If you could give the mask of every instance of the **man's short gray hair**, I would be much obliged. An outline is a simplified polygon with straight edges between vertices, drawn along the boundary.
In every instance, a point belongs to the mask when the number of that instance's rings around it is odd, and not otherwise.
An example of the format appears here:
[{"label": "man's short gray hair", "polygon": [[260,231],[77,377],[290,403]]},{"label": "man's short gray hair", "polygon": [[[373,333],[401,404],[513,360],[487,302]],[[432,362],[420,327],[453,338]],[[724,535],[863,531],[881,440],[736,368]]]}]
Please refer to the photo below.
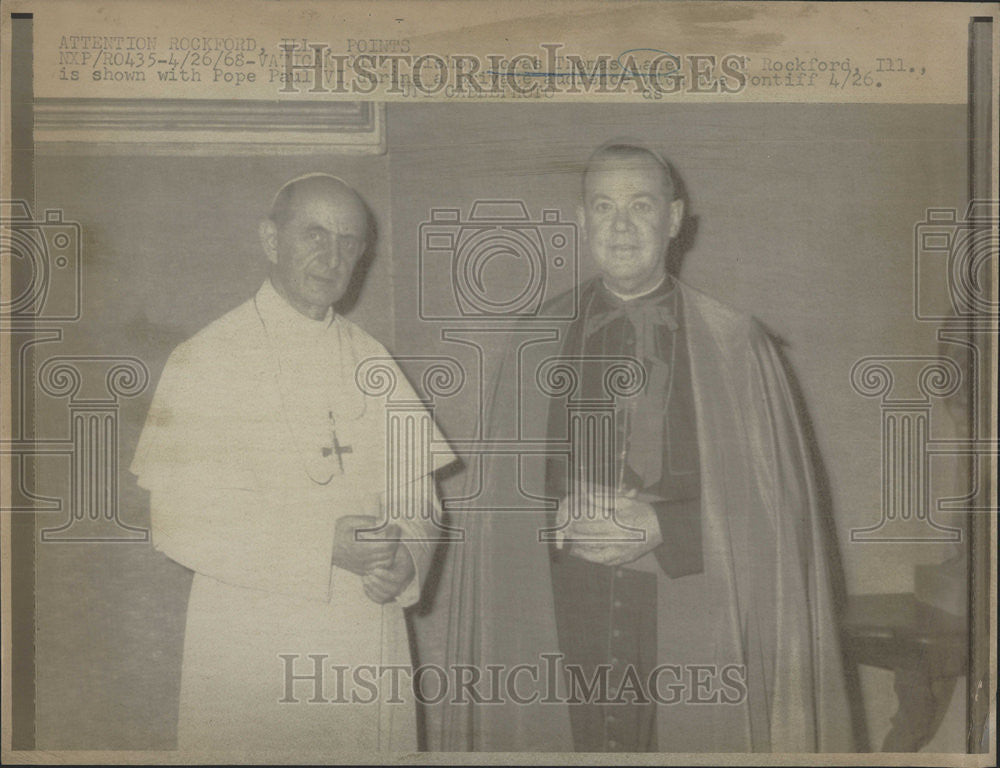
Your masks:
[{"label": "man's short gray hair", "polygon": [[597,148],[590,156],[584,169],[582,181],[582,189],[585,196],[587,178],[589,173],[598,165],[609,161],[624,160],[638,160],[651,161],[663,171],[664,189],[668,200],[673,200],[676,195],[677,187],[674,179],[674,175],[669,164],[658,151],[640,141],[624,138],[617,138],[604,143]]}]

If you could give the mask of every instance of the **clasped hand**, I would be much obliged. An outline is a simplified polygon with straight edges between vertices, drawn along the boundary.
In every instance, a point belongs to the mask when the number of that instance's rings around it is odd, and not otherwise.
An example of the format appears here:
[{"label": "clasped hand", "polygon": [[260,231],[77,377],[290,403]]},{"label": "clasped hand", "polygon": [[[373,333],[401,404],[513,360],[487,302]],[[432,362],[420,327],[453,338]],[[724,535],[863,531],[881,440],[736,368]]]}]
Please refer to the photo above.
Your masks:
[{"label": "clasped hand", "polygon": [[[582,491],[581,503],[583,516],[577,519],[571,519],[569,513],[570,501],[568,497],[563,499],[559,509],[560,521],[569,520],[569,525],[562,530],[569,544],[569,553],[584,560],[608,566],[622,565],[636,560],[662,543],[662,536],[655,511],[649,503],[637,499],[635,490],[631,490],[625,494],[598,494],[592,491]],[[576,539],[589,539],[582,542]],[[645,532],[644,538],[639,532]]]},{"label": "clasped hand", "polygon": [[368,515],[345,515],[336,520],[332,563],[362,577],[362,585],[367,596],[376,603],[385,603],[397,597],[415,576],[415,567],[408,549],[399,543],[400,529],[397,524],[390,524],[377,533],[355,534],[360,529],[373,529],[377,524],[376,518]]}]

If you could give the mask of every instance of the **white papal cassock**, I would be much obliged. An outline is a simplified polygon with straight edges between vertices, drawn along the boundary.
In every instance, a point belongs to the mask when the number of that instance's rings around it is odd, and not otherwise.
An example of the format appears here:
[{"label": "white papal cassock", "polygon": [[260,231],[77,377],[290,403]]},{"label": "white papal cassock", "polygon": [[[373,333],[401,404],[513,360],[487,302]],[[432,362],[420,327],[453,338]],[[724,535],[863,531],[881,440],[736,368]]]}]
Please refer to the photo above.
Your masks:
[{"label": "white papal cassock", "polygon": [[[386,482],[386,400],[362,393],[354,379],[358,363],[381,356],[399,381],[392,399],[416,401],[416,395],[383,346],[346,319],[331,312],[320,322],[297,313],[266,280],[257,295],[180,345],[167,360],[131,469],[150,494],[153,546],[195,572],[188,605],[179,712],[178,749],[253,754],[416,749],[416,718],[409,671],[383,672],[377,698],[363,682],[375,676],[364,664],[408,669],[411,663],[402,608],[417,601],[434,545],[414,539],[433,538],[431,524],[417,515],[399,520],[418,575],[395,601],[380,606],[364,595],[360,576],[331,565],[335,521],[344,514],[379,515]],[[403,456],[411,482],[431,467]],[[290,697],[287,674],[311,675],[320,663],[321,686],[314,680],[293,680]],[[435,453],[434,468],[448,464],[454,457],[448,452]]]}]

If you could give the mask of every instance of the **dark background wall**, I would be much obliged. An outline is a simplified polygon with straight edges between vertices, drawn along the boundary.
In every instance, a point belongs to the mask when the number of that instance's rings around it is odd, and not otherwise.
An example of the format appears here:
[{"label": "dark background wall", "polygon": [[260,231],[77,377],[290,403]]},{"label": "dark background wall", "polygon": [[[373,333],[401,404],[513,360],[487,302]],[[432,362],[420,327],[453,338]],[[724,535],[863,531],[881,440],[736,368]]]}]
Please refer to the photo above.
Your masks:
[{"label": "dark background wall", "polygon": [[[172,346],[254,293],[265,272],[256,242],[256,223],[280,182],[305,171],[329,170],[356,184],[378,215],[380,234],[375,261],[352,317],[399,354],[450,354],[468,364],[470,352],[441,341],[442,324],[418,321],[419,227],[435,206],[468,209],[476,198],[521,198],[534,217],[545,207],[573,220],[581,164],[595,145],[621,133],[656,142],[673,161],[688,191],[691,213],[682,276],[688,283],[761,319],[781,341],[802,391],[824,467],[826,506],[835,517],[850,592],[891,592],[912,590],[914,563],[941,561],[953,551],[944,545],[848,544],[849,528],[877,523],[881,491],[879,407],[852,391],[847,374],[857,358],[875,354],[936,354],[935,328],[912,319],[912,231],[927,207],[964,207],[966,184],[965,106],[655,105],[484,105],[388,105],[388,155],[373,157],[287,157],[223,158],[46,156],[37,159],[37,207],[61,207],[84,227],[85,318],[68,332],[61,353],[132,354],[147,362],[155,378]],[[171,748],[189,575],[144,544],[44,545],[37,553],[37,739],[39,748]],[[147,500],[126,472],[152,391],[122,405],[122,518],[144,526]],[[896,705],[889,675],[865,670],[863,681],[873,741],[878,744]],[[473,425],[468,398],[443,401],[437,414],[447,435],[465,437]],[[961,709],[955,702],[934,749],[962,749]],[[447,282],[430,282],[431,298],[446,299]],[[57,483],[59,470],[51,466],[47,479]]]}]

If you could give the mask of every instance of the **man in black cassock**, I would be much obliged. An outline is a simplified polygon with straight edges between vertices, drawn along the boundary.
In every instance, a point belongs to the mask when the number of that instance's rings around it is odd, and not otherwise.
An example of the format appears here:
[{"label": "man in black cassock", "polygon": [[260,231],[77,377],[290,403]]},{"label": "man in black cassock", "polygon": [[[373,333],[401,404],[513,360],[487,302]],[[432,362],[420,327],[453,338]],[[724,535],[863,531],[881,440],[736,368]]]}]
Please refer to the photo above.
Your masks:
[{"label": "man in black cassock", "polygon": [[[811,467],[786,376],[773,344],[756,322],[695,291],[667,273],[666,257],[684,214],[668,164],[646,147],[621,143],[599,147],[585,169],[579,218],[598,276],[549,304],[541,314],[554,317],[552,341],[512,346],[499,370],[489,402],[486,440],[525,441],[523,456],[472,456],[469,473],[474,508],[458,519],[468,535],[465,544],[453,548],[444,570],[437,628],[444,631],[445,663],[477,666],[533,664],[541,668],[544,654],[561,653],[566,687],[554,695],[542,678],[536,699],[432,711],[428,743],[437,749],[707,752],[851,751],[851,739],[841,657]],[[526,449],[540,441],[574,447],[542,457]],[[615,418],[571,419],[588,402]],[[561,364],[572,367],[574,376],[552,376]],[[620,380],[621,371],[639,370],[631,383]]]},{"label": "man in black cassock", "polygon": [[[657,574],[678,578],[702,571],[699,471],[693,395],[682,326],[678,323],[681,295],[664,267],[666,248],[681,226],[684,202],[674,197],[668,171],[654,157],[627,145],[612,145],[592,160],[584,179],[584,201],[580,215],[592,256],[602,277],[581,290],[579,318],[568,326],[561,355],[578,361],[582,399],[598,402],[608,399],[606,373],[624,355],[641,363],[646,381],[641,395],[615,398],[614,436],[595,452],[577,451],[568,467],[550,458],[546,472],[547,494],[566,501],[560,509],[567,513],[576,493],[575,515],[563,533],[570,542],[551,551],[552,584],[559,648],[567,665],[578,668],[586,681],[601,680],[606,664],[608,689],[619,690],[630,666],[640,686],[631,696],[611,704],[588,701],[570,704],[573,741],[577,751],[647,751],[656,749],[656,703],[641,686],[657,664]],[[565,431],[567,402],[555,399],[549,407],[549,436]],[[628,528],[641,533],[630,537]]]}]

